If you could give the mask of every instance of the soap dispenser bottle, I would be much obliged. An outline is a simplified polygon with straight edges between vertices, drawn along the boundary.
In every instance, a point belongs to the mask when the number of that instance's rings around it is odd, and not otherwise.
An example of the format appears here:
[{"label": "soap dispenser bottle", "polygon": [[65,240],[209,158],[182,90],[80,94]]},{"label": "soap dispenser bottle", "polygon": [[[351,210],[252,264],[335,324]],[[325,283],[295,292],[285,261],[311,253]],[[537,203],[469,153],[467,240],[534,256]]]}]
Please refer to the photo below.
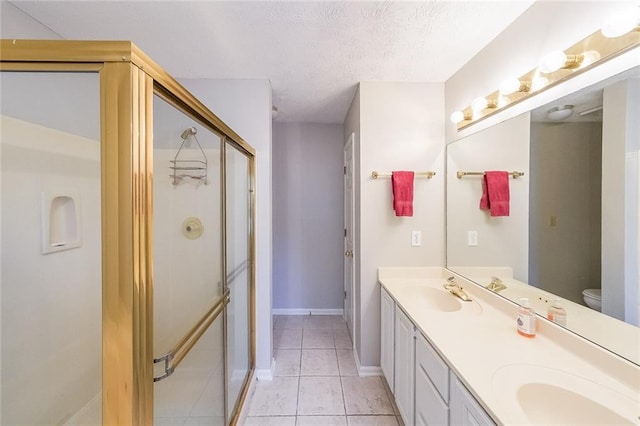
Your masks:
[{"label": "soap dispenser bottle", "polygon": [[525,337],[531,338],[535,337],[537,325],[536,324],[536,316],[534,311],[530,306],[528,298],[520,298],[520,305],[517,310],[517,330],[519,334]]},{"label": "soap dispenser bottle", "polygon": [[554,299],[551,306],[548,308],[547,315],[547,319],[551,320],[551,321],[564,327],[566,327],[566,310],[562,307],[562,303],[560,299]]}]

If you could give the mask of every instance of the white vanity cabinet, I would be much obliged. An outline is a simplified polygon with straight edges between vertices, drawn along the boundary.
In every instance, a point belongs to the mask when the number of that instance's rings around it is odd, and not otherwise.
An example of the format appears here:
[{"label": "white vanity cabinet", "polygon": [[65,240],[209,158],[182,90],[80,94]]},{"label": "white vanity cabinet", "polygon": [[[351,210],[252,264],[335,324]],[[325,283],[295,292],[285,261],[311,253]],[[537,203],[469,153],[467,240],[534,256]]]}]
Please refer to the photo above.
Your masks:
[{"label": "white vanity cabinet", "polygon": [[405,425],[414,425],[415,371],[415,328],[413,323],[401,309],[396,305],[395,310],[395,326],[394,377],[394,394],[397,406]]},{"label": "white vanity cabinet", "polygon": [[435,351],[430,344],[421,334],[417,333],[416,342],[415,377],[415,424],[420,426],[433,425],[449,425],[449,369],[447,365]]},{"label": "white vanity cabinet", "polygon": [[486,412],[461,382],[452,372],[451,375],[450,417],[450,424],[464,426],[493,426],[495,424]]},{"label": "white vanity cabinet", "polygon": [[393,394],[399,411],[406,425],[473,425],[477,426],[494,425],[493,421],[453,372],[429,342],[416,328],[413,322],[396,303],[385,289],[381,287],[381,369]]},{"label": "white vanity cabinet", "polygon": [[395,302],[385,290],[381,287],[381,340],[380,361],[383,374],[391,391],[394,392],[394,348],[395,344],[394,340],[395,314]]}]

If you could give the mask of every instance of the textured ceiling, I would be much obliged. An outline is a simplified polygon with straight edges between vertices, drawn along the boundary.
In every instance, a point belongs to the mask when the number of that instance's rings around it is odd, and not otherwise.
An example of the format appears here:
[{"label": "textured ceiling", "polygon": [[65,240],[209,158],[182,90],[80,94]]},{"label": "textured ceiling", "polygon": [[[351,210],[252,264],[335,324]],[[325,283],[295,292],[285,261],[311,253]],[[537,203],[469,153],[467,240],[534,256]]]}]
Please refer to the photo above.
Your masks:
[{"label": "textured ceiling", "polygon": [[271,81],[274,105],[279,109],[277,121],[343,123],[358,81],[403,81],[444,82],[531,5],[532,1],[451,1],[383,2],[344,1],[340,2],[220,1],[65,1],[37,1],[12,1],[14,5],[66,39],[129,40],[134,42],[176,78],[265,78]]}]

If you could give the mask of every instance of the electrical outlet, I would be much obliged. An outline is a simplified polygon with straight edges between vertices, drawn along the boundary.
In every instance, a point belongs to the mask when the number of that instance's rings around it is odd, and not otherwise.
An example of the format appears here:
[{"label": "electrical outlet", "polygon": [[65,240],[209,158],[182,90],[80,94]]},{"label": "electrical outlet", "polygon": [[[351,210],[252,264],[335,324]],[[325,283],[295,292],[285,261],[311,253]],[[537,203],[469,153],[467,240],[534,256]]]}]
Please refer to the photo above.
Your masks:
[{"label": "electrical outlet", "polygon": [[421,236],[421,231],[412,231],[411,238],[411,244],[413,247],[417,247],[422,245]]},{"label": "electrical outlet", "polygon": [[468,246],[478,246],[478,232],[476,231],[468,231],[468,240],[467,242]]}]

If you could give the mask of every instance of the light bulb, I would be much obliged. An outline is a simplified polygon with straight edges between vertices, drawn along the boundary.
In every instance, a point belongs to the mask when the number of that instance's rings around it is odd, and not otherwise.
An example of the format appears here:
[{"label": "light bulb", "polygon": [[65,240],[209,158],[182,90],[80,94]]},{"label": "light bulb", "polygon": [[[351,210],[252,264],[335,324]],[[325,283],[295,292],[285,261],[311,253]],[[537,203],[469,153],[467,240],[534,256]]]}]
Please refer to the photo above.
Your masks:
[{"label": "light bulb", "polygon": [[601,33],[608,38],[613,38],[621,36],[633,30],[640,22],[640,8],[635,7],[631,9],[622,11],[610,17],[610,19],[605,23],[601,29]]},{"label": "light bulb", "polygon": [[477,97],[479,98],[474,99],[471,104],[471,107],[473,111],[480,111],[488,107],[488,102],[486,98],[482,97]]},{"label": "light bulb", "polygon": [[510,78],[505,80],[504,80],[501,85],[499,90],[501,95],[505,96],[513,93],[520,90],[521,84],[521,82],[516,78]]},{"label": "light bulb", "polygon": [[565,53],[561,51],[554,51],[542,58],[539,68],[541,72],[546,73],[551,73],[563,67],[567,61],[567,57]]},{"label": "light bulb", "polygon": [[531,85],[531,90],[534,91],[539,90],[549,84],[549,80],[544,77],[538,76],[534,78],[533,79]]},{"label": "light bulb", "polygon": [[464,120],[464,113],[461,111],[456,111],[452,113],[450,117],[450,121],[455,124],[456,124]]}]

